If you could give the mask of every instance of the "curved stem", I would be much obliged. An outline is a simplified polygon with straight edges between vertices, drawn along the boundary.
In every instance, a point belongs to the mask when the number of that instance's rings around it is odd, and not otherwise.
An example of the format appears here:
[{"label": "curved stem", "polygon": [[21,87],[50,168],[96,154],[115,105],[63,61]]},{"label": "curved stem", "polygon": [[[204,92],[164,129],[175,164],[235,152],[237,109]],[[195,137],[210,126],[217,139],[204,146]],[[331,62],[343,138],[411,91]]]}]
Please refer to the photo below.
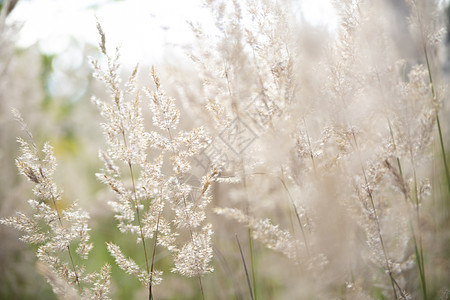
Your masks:
[{"label": "curved stem", "polygon": [[[139,204],[137,200],[137,196],[135,187],[135,183],[134,178],[131,162],[129,160],[128,164],[131,176],[132,182],[133,191],[135,208],[137,219],[138,225],[139,223],[140,234],[142,242],[145,259],[147,273],[151,276],[146,248],[145,239],[144,237],[142,225],[140,219],[140,215]],[[151,293],[152,283],[150,280],[149,287],[149,300],[151,299]]]},{"label": "curved stem", "polygon": [[[73,270],[75,274],[75,278],[81,297],[82,290],[81,285],[79,279],[78,273],[77,273],[73,258],[71,252],[70,245],[67,245],[67,248],[69,256]],[[57,213],[58,220],[61,227],[64,228],[60,215],[60,214],[57,207],[55,198],[52,193],[52,201],[54,206]]]},{"label": "curved stem", "polygon": [[[132,182],[132,187],[134,200],[134,204],[136,213],[137,221],[139,226],[141,239],[144,253],[146,266],[146,270],[149,276],[151,276],[150,271],[147,254],[145,240],[143,232],[143,230],[140,218],[140,214],[139,203],[138,203],[136,190],[134,176],[131,159],[128,160],[128,165]],[[122,135],[124,142],[124,146],[128,149],[127,145],[125,133],[123,129],[122,130]],[[152,282],[150,282],[149,285],[149,300],[153,299],[152,298],[151,293]],[[118,106],[119,111],[120,110],[120,106]]]},{"label": "curved stem", "polygon": [[363,165],[359,148],[354,131],[352,129],[352,136],[356,147],[358,151],[358,155],[360,164],[362,171],[366,187],[367,194],[368,194],[375,221],[377,234],[378,236],[384,257],[387,271],[390,278],[391,283],[395,299],[398,299],[396,288],[397,287],[402,295],[403,299],[404,297],[402,290],[395,279],[394,279],[386,249],[381,232],[381,228],[373,197],[372,192],[370,188],[365,170]]},{"label": "curved stem", "polygon": [[158,234],[159,224],[161,212],[159,212],[158,215],[156,229],[154,243],[153,251],[152,256],[151,268],[150,273],[150,279],[149,298],[152,299],[153,299],[152,290],[153,272],[155,255],[156,253],[157,240]]}]

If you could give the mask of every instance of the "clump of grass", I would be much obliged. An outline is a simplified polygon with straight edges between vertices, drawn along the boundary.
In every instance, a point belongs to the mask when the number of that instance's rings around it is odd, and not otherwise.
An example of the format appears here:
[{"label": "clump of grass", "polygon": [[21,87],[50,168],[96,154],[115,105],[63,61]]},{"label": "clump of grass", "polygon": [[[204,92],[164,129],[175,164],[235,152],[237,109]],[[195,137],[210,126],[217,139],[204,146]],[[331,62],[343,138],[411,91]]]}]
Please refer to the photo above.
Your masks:
[{"label": "clump of grass", "polygon": [[[107,47],[105,34],[99,24],[101,60],[92,60],[95,77],[103,82],[109,98],[92,97],[103,119],[102,127],[106,142],[99,155],[105,166],[96,176],[116,196],[109,202],[119,231],[136,239],[139,250],[129,255],[127,246],[111,240],[105,246],[120,268],[140,281],[149,300],[164,297],[172,287],[170,272],[194,279],[198,297],[226,299],[231,295],[241,296],[241,282],[252,299],[286,298],[345,299],[429,299],[448,290],[445,272],[445,230],[437,232],[432,198],[440,197],[439,188],[430,174],[433,142],[438,142],[447,187],[450,195],[450,182],[445,150],[444,125],[438,117],[446,94],[439,51],[442,44],[442,22],[437,1],[406,1],[398,10],[388,1],[348,0],[334,3],[341,18],[335,36],[306,24],[296,13],[296,3],[288,2],[282,7],[276,0],[238,1],[211,0],[204,3],[215,19],[215,28],[211,32],[191,22],[196,38],[190,54],[196,66],[200,85],[190,81],[195,71],[182,75],[175,88],[181,91],[186,110],[181,111],[175,98],[170,97],[172,85],[165,88],[154,67],[150,68],[149,87],[141,88],[138,82],[140,68],[136,66],[126,82],[122,84],[119,49],[112,56]],[[96,274],[87,274],[73,257],[76,243],[80,258],[85,258],[91,248],[88,235],[88,215],[76,206],[60,208],[61,193],[51,177],[56,165],[51,147],[46,144],[42,158],[30,135],[30,142],[21,141],[22,154],[17,161],[18,168],[35,186],[36,199],[29,202],[35,212],[31,218],[23,214],[0,221],[25,231],[24,241],[39,244],[38,258],[45,263],[38,268],[52,283],[56,293],[102,299],[108,297],[110,276],[108,265]],[[221,283],[214,269],[236,279],[231,286]],[[181,124],[183,114],[194,116],[193,125]],[[218,253],[223,270],[214,265],[213,250]],[[245,232],[249,240],[238,240],[238,231]],[[160,258],[171,257],[170,267]],[[430,246],[437,241],[438,251]],[[61,262],[62,253],[69,263]]]},{"label": "clump of grass", "polygon": [[[74,299],[79,295],[85,298],[100,299],[109,299],[109,280],[110,276],[109,265],[105,265],[99,273],[87,273],[84,266],[75,263],[75,251],[79,259],[86,260],[92,248],[89,235],[90,229],[88,225],[89,215],[79,207],[78,203],[73,203],[68,209],[61,206],[62,192],[54,182],[53,177],[56,167],[56,161],[52,147],[47,142],[40,152],[31,134],[20,115],[17,111],[13,111],[16,118],[22,126],[28,137],[28,142],[20,138],[18,139],[22,153],[16,160],[16,164],[21,174],[34,184],[33,194],[37,198],[28,201],[33,213],[30,217],[20,211],[13,217],[1,219],[0,223],[13,227],[23,232],[22,241],[37,246],[37,257],[40,263],[40,271],[47,279],[53,290],[58,296]],[[77,244],[76,250],[72,247]]]},{"label": "clump of grass", "polygon": [[[141,244],[145,261],[144,271],[131,259],[126,258],[119,246],[108,242],[108,249],[122,270],[137,277],[148,290],[149,299],[153,298],[153,286],[162,283],[162,272],[155,269],[156,246],[163,246],[173,255],[174,265],[172,271],[188,277],[198,277],[202,298],[204,294],[201,277],[213,271],[210,265],[212,254],[211,236],[213,232],[210,224],[204,224],[207,206],[211,199],[211,185],[220,172],[219,168],[212,166],[195,187],[185,182],[190,178],[191,163],[190,159],[199,153],[208,146],[209,138],[204,129],[200,127],[189,131],[178,130],[180,112],[175,104],[175,99],[167,96],[162,88],[160,79],[152,67],[151,76],[156,90],[145,88],[149,107],[151,111],[154,130],[148,132],[145,128],[141,110],[141,93],[136,82],[138,67],[134,69],[123,92],[119,77],[118,50],[115,57],[111,58],[106,51],[105,35],[98,24],[101,40],[100,49],[107,59],[107,70],[103,71],[98,61],[92,61],[96,77],[103,81],[110,92],[112,103],[107,103],[95,98],[93,100],[106,120],[102,125],[109,148],[100,155],[105,163],[104,171],[96,175],[101,181],[110,186],[112,191],[117,195],[118,200],[110,202],[115,214],[120,232],[136,235]],[[131,186],[123,181],[123,173],[117,163],[123,163],[128,170]],[[172,167],[172,171],[162,172],[164,161],[168,161]],[[161,153],[153,157],[147,156],[149,147]],[[153,248],[151,257],[147,241],[153,239]],[[172,215],[164,211],[166,204],[171,209]],[[199,189],[199,193],[192,194],[193,189]],[[188,239],[184,240],[187,233]]]}]

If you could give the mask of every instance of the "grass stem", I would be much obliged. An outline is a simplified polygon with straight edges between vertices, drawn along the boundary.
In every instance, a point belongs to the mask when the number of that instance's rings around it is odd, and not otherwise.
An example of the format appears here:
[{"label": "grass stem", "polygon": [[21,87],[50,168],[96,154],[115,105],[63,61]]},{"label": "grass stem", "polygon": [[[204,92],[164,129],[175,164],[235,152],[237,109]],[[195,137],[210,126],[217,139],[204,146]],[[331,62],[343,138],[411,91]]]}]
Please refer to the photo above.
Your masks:
[{"label": "grass stem", "polygon": [[248,286],[250,294],[252,300],[254,300],[251,283],[250,284],[250,280],[247,268],[245,261],[245,259],[242,250],[239,240],[236,233],[236,235],[235,236],[237,241],[240,252],[241,257],[243,264],[246,276]]}]

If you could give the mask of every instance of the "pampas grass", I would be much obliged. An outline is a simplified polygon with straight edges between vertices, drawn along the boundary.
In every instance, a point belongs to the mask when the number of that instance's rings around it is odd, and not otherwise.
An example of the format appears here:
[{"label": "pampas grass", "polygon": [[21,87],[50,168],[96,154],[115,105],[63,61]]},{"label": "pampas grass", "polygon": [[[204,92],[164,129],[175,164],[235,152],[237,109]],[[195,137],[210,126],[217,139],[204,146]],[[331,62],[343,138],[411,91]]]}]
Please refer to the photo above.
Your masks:
[{"label": "pampas grass", "polygon": [[[34,185],[31,216],[23,213],[1,219],[1,223],[23,231],[22,241],[36,245],[40,273],[45,276],[58,296],[72,298],[116,299],[121,286],[114,280],[120,269],[142,285],[135,295],[150,299],[177,297],[212,299],[323,299],[447,299],[449,292],[448,221],[450,186],[446,148],[447,116],[446,100],[448,96],[443,54],[445,30],[442,5],[435,1],[412,0],[403,2],[351,0],[333,2],[341,21],[335,34],[310,26],[297,14],[298,8],[294,1],[234,1],[213,0],[204,2],[215,20],[215,28],[206,30],[198,23],[190,22],[196,41],[187,48],[194,69],[173,73],[176,84],[152,69],[135,67],[125,81],[121,75],[119,48],[112,55],[107,46],[107,36],[98,24],[101,58],[91,59],[95,77],[104,84],[107,95],[91,98],[103,119],[101,126],[106,142],[98,154],[105,166],[95,175],[111,192],[106,196],[119,238],[93,247],[89,239],[89,215],[75,202],[69,207],[59,205],[63,193],[52,177],[57,161],[48,143],[40,151],[27,128],[28,140],[19,139],[22,154],[15,160],[19,171]],[[101,247],[107,249],[119,269],[106,265],[91,274],[80,262]],[[145,88],[140,85],[142,68],[147,74]]]}]

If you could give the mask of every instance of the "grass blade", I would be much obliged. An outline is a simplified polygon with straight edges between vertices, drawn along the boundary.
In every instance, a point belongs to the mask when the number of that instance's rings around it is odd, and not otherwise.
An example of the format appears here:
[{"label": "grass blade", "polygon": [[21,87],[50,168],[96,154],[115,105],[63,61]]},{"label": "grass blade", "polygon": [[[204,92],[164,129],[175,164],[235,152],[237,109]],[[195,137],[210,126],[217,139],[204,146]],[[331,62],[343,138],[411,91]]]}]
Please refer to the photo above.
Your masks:
[{"label": "grass blade", "polygon": [[251,283],[250,280],[247,268],[245,261],[245,260],[240,243],[236,233],[236,235],[235,236],[237,241],[240,252],[241,257],[243,264],[246,276],[248,286],[250,294],[252,300],[254,300]]}]

